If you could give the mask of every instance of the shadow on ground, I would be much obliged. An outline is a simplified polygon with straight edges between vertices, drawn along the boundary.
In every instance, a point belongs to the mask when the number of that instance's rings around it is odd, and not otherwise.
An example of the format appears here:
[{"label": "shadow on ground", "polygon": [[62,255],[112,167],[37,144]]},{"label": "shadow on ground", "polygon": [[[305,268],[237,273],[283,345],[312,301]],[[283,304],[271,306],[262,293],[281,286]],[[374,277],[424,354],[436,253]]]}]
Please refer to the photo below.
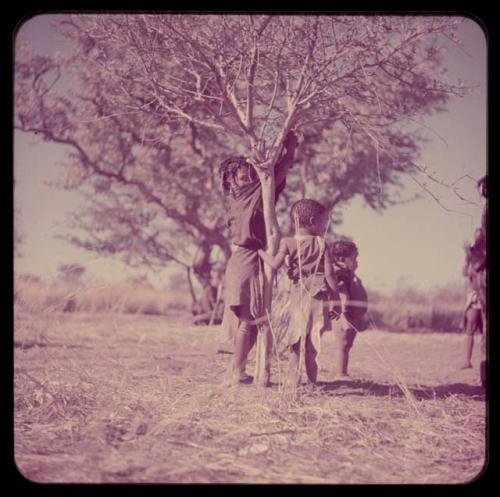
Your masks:
[{"label": "shadow on ground", "polygon": [[[390,396],[395,397],[404,395],[402,389],[396,384],[382,384],[366,380],[340,380],[331,382],[321,381],[316,385],[325,392],[338,396],[357,395]],[[460,395],[469,397],[474,400],[484,401],[486,396],[485,389],[479,385],[474,385],[462,383],[449,384],[434,386],[420,386],[416,388],[408,386],[409,391],[419,400],[424,400],[443,399],[452,395]]]}]

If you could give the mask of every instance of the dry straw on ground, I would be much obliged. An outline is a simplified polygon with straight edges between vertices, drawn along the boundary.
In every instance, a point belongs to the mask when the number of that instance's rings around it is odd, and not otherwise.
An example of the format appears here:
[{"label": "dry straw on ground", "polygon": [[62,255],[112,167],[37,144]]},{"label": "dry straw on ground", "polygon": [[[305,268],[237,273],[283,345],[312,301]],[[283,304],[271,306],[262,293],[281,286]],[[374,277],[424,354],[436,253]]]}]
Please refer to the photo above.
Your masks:
[{"label": "dry straw on ground", "polygon": [[[274,359],[271,388],[230,387],[224,382],[231,355],[216,353],[219,327],[188,327],[189,315],[156,316],[57,312],[29,315],[18,308],[15,317],[15,459],[20,470],[29,480],[49,482],[205,482],[314,483],[461,483],[478,476],[485,461],[485,401],[478,383],[478,370],[459,371],[462,337],[455,334],[392,334],[370,330],[358,336],[351,355],[351,381],[333,381],[329,360],[333,338],[326,334],[320,360],[319,388],[309,389],[302,385],[294,398],[286,398],[280,388],[280,363]],[[376,349],[399,374],[399,384],[372,350]],[[405,385],[418,409],[418,416],[403,389]]]}]

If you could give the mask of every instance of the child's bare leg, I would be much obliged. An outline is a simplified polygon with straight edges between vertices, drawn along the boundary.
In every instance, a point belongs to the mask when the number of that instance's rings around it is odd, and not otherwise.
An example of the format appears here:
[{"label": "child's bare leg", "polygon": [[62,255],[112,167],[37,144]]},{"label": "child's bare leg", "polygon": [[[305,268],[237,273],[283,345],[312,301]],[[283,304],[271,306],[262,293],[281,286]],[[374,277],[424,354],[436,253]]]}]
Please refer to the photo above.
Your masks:
[{"label": "child's bare leg", "polygon": [[334,348],[334,371],[337,376],[347,376],[348,374],[349,353],[353,343],[356,332],[352,329],[345,330],[339,330],[335,332],[336,334]]},{"label": "child's bare leg", "polygon": [[472,366],[471,360],[474,342],[474,325],[477,319],[476,312],[480,312],[476,309],[468,308],[465,313],[465,328],[464,351],[464,361],[461,369],[471,368]]},{"label": "child's bare leg", "polygon": [[461,367],[461,369],[465,369],[472,368],[472,363],[471,361],[474,342],[474,336],[475,335],[466,333],[465,335],[464,346],[464,362]]},{"label": "child's bare leg", "polygon": [[335,376],[341,375],[343,367],[344,359],[344,355],[342,343],[341,331],[335,331],[334,343],[333,350],[333,371]]},{"label": "child's bare leg", "polygon": [[342,376],[346,374],[348,363],[348,358],[346,353],[347,343],[347,330],[335,330],[334,351],[334,367],[333,369],[336,376]]},{"label": "child's bare leg", "polygon": [[472,308],[466,309],[465,318],[465,328],[464,351],[464,362],[461,368],[464,369],[468,368],[472,368],[472,364],[471,360],[474,343],[474,333],[478,328],[480,317],[480,310]]},{"label": "child's bare leg", "polygon": [[248,322],[253,319],[249,310],[241,306],[240,306],[237,312],[237,314],[240,320],[237,333],[235,338],[233,370],[234,371],[235,381],[238,381],[248,379],[246,372],[246,366],[247,358],[250,348],[251,343],[255,343],[255,326]]},{"label": "child's bare leg", "polygon": [[486,335],[488,331],[487,327],[486,314],[482,308],[481,313],[481,320],[482,334],[480,344],[481,355],[480,368],[480,375],[481,385],[483,388],[487,388],[488,374],[487,376],[488,370],[487,345],[487,335]]},{"label": "child's bare leg", "polygon": [[488,365],[487,348],[487,342],[488,324],[486,290],[487,281],[486,280],[486,270],[484,270],[478,274],[478,287],[477,289],[480,305],[482,335],[480,345],[481,355],[480,370],[481,384],[485,389],[488,381],[487,374]]},{"label": "child's bare leg", "polygon": [[253,326],[249,336],[248,346],[247,355],[251,351],[255,344],[257,340],[258,332],[257,326]]},{"label": "child's bare leg", "polygon": [[353,345],[354,340],[356,335],[356,331],[353,329],[349,329],[347,332],[347,345],[345,350],[344,367],[344,375],[348,375],[348,369],[349,357],[350,351]]},{"label": "child's bare leg", "polygon": [[316,357],[317,359],[317,352],[312,342],[310,334],[308,335],[306,340],[305,355],[305,362],[307,375],[310,382],[316,383],[317,377],[318,367]]},{"label": "child's bare leg", "polygon": [[300,340],[294,344],[290,347],[288,367],[288,383],[293,386],[297,385],[299,381],[299,370],[300,348]]},{"label": "child's bare leg", "polygon": [[488,363],[486,347],[486,330],[483,326],[483,333],[481,337],[480,347],[481,351],[480,372],[480,376],[481,386],[486,389],[488,377]]}]

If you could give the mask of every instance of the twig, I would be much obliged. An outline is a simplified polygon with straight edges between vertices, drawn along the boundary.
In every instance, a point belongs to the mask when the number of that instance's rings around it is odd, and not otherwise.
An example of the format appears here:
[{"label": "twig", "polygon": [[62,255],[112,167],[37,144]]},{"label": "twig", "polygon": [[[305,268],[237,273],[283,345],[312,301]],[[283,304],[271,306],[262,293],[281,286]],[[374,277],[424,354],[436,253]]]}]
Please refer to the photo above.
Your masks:
[{"label": "twig", "polygon": [[409,177],[415,182],[427,193],[445,210],[449,212],[452,212],[460,214],[468,217],[472,220],[472,216],[470,214],[452,209],[450,209],[444,205],[438,197],[432,192],[428,189],[426,185],[420,182],[419,182],[410,172]]}]

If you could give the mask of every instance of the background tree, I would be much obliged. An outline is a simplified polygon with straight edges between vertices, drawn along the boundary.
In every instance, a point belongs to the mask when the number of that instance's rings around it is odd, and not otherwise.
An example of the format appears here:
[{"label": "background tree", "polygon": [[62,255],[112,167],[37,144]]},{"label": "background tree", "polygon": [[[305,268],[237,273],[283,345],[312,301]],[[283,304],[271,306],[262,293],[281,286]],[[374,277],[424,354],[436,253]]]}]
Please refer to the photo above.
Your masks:
[{"label": "background tree", "polygon": [[[120,254],[129,264],[163,264],[172,256],[187,256],[188,248],[209,241],[230,253],[222,233],[221,202],[214,173],[219,160],[232,153],[275,152],[288,123],[302,130],[306,140],[299,150],[300,166],[289,180],[301,196],[310,191],[334,207],[360,193],[372,207],[382,208],[394,201],[400,172],[410,169],[418,156],[418,137],[402,126],[411,116],[442,108],[449,94],[461,94],[464,90],[444,83],[438,37],[454,38],[457,19],[432,17],[218,16],[83,15],[61,17],[61,26],[76,52],[72,57],[41,57],[18,44],[16,54],[16,126],[69,146],[70,160],[62,186],[83,191],[92,198],[89,209],[76,215],[72,226],[83,228],[71,241],[91,250]],[[162,234],[174,232],[176,243]],[[397,186],[386,190],[384,183]]]},{"label": "background tree", "polygon": [[67,175],[63,187],[78,189],[91,196],[92,205],[76,219],[85,237],[72,236],[72,241],[91,250],[119,253],[130,263],[178,261],[197,245],[218,246],[226,256],[230,250],[223,228],[222,205],[214,168],[227,155],[244,153],[252,159],[262,184],[268,248],[274,252],[280,237],[274,206],[274,165],[280,153],[284,137],[291,128],[299,129],[304,136],[296,181],[303,196],[309,190],[334,207],[360,193],[371,206],[381,210],[396,199],[402,173],[410,172],[418,153],[419,137],[402,126],[411,118],[443,108],[450,95],[462,95],[464,90],[445,81],[440,41],[445,38],[456,41],[457,17],[198,15],[107,15],[64,16],[61,28],[76,49],[70,57],[40,57],[28,49],[16,46],[16,127],[69,147]]}]

